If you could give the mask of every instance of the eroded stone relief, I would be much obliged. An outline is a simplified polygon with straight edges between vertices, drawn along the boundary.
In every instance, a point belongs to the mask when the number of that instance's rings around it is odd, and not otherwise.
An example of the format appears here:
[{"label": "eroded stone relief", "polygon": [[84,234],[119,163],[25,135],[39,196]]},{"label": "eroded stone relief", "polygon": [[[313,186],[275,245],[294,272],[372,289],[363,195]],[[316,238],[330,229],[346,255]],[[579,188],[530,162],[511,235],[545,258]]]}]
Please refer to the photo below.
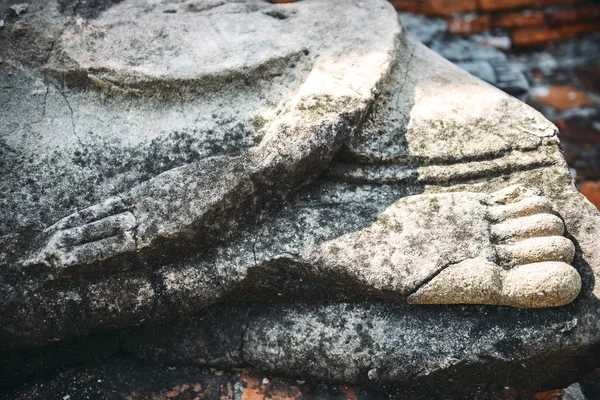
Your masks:
[{"label": "eroded stone relief", "polygon": [[[142,326],[142,333],[124,334],[125,346],[158,361],[167,353],[143,342],[145,325],[192,318],[218,319],[220,306],[234,304],[214,325],[230,338],[226,326],[244,325],[244,335],[221,366],[247,362],[266,370],[333,381],[393,383],[448,370],[450,365],[490,357],[490,368],[499,363],[523,364],[548,352],[538,344],[540,337],[551,337],[543,319],[584,321],[561,346],[585,349],[597,342],[597,289],[593,283],[599,271],[595,228],[600,216],[576,191],[560,152],[557,129],[533,109],[460,70],[405,34],[387,1],[308,1],[276,6],[260,0],[171,2],[137,0],[119,3],[90,16],[71,16],[63,10],[31,15],[54,41],[43,63],[34,62],[12,48],[5,50],[1,71],[8,84],[0,96],[29,108],[25,116],[17,118],[11,106],[0,112],[2,143],[6,148],[2,179],[4,220],[0,225],[1,254],[0,313],[3,352],[9,353],[91,333]],[[494,318],[475,307],[469,324],[491,325],[488,335],[456,333],[466,305],[504,306]],[[440,355],[417,343],[411,351],[394,340],[415,333],[420,323],[424,339],[442,343]],[[349,349],[361,321],[369,321],[365,352]],[[448,342],[432,333],[437,312],[448,326]],[[202,343],[206,326],[194,322],[184,330]],[[528,351],[492,349],[510,337]],[[203,347],[196,359],[203,365],[215,364],[217,358]],[[537,383],[561,372],[556,368],[540,372]],[[171,331],[171,347],[190,337]],[[58,32],[44,26],[59,21],[63,28]],[[417,372],[409,366],[430,357]],[[249,320],[247,309],[255,309],[256,321]],[[333,315],[346,309],[342,324]],[[304,343],[308,325],[314,340]]]}]

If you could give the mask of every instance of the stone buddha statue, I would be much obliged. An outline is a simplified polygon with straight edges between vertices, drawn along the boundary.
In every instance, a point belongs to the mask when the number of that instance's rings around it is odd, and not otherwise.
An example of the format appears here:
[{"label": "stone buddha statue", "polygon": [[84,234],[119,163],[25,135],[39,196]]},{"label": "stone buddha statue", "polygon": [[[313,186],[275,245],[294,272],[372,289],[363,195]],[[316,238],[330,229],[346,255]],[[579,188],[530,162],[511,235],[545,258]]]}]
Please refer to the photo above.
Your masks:
[{"label": "stone buddha statue", "polygon": [[[167,326],[191,326],[198,344],[212,325],[222,328],[239,310],[258,309],[256,322],[244,318],[243,348],[217,363],[211,349],[198,345],[200,364],[233,366],[245,363],[283,374],[351,382],[395,382],[446,370],[456,359],[469,365],[503,340],[518,340],[520,350],[508,349],[488,364],[494,366],[509,359],[510,369],[542,355],[538,343],[550,327],[531,334],[539,324],[576,322],[579,332],[560,346],[585,348],[598,341],[589,334],[597,324],[597,292],[592,283],[599,266],[595,232],[600,214],[576,192],[561,153],[556,128],[533,109],[462,71],[411,38],[398,23],[392,7],[385,1],[312,1],[275,5],[261,0],[168,2],[129,0],[86,15],[57,8],[44,15],[30,13],[47,25],[58,20],[63,28],[56,32],[42,24],[33,33],[53,37],[42,63],[14,48],[7,49],[0,70],[7,85],[0,94],[9,106],[1,110],[3,215],[1,226],[0,349],[7,354],[92,333],[125,329],[123,348],[148,358],[170,357],[156,348],[182,343],[181,332]],[[437,356],[417,344],[410,352],[397,343],[404,330],[444,348]],[[462,320],[473,331],[475,325],[488,326],[491,331],[475,333],[459,344],[457,322]],[[371,342],[334,361],[331,352],[344,352],[365,334]],[[429,330],[437,317],[449,326],[447,340]],[[143,338],[158,328],[169,342],[149,345]],[[415,373],[408,367],[424,357],[432,359]],[[461,349],[476,342],[482,347],[466,355]],[[236,309],[214,323],[223,307]],[[539,381],[558,374],[550,368]],[[371,327],[361,334],[358,320]],[[236,336],[224,328],[223,337]]]}]

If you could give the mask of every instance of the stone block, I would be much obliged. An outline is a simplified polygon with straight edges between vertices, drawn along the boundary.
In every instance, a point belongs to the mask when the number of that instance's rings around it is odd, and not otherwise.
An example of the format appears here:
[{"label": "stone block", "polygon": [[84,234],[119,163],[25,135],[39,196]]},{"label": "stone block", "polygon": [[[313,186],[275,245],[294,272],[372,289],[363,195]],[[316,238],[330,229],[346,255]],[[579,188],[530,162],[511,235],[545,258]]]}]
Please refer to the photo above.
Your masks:
[{"label": "stone block", "polygon": [[475,12],[477,8],[477,0],[425,0],[421,8],[422,13],[429,16],[447,16],[458,13],[468,13]]},{"label": "stone block", "polygon": [[556,29],[544,27],[538,28],[523,28],[512,31],[511,38],[514,46],[526,46],[537,45],[557,40],[561,38],[561,33]]},{"label": "stone block", "polygon": [[496,11],[523,8],[527,8],[544,7],[556,5],[569,5],[583,2],[580,0],[480,0],[480,6],[483,11]]},{"label": "stone block", "polygon": [[[143,360],[223,368],[250,366],[269,374],[336,384],[448,392],[491,381],[533,390],[553,389],[597,362],[600,280],[599,212],[578,193],[563,157],[556,127],[534,109],[454,65],[405,32],[392,5],[385,1],[312,0],[280,5],[258,0],[238,1],[198,0],[193,3],[130,1],[90,3],[69,7],[56,3],[29,8],[20,27],[34,39],[52,33],[51,42],[31,39],[27,50],[15,45],[5,29],[0,31],[0,57],[0,127],[2,151],[0,162],[0,349],[3,374],[10,375],[11,360],[17,360],[26,375],[27,361],[42,353],[48,342],[76,343],[82,336],[95,335]],[[515,78],[496,50],[485,57],[496,78],[510,83]],[[455,49],[466,60],[482,50],[457,41]],[[218,379],[230,398],[243,391]],[[182,386],[167,395],[193,394]]]},{"label": "stone block", "polygon": [[524,12],[503,13],[494,18],[494,26],[498,28],[508,29],[537,26],[543,25],[547,15],[541,11],[526,11]]},{"label": "stone block", "polygon": [[552,23],[568,24],[572,24],[584,21],[597,20],[600,16],[600,6],[596,5],[591,5],[572,9],[563,9],[555,10],[549,13],[548,14],[548,20]]},{"label": "stone block", "polygon": [[565,38],[577,36],[589,33],[596,32],[600,31],[600,25],[594,21],[589,23],[581,23],[570,25],[563,25],[558,28],[561,38]]},{"label": "stone block", "polygon": [[457,17],[448,19],[448,25],[449,31],[455,34],[462,35],[466,35],[480,33],[486,31],[490,29],[492,24],[492,20],[490,16],[486,15],[481,16],[469,16]]}]

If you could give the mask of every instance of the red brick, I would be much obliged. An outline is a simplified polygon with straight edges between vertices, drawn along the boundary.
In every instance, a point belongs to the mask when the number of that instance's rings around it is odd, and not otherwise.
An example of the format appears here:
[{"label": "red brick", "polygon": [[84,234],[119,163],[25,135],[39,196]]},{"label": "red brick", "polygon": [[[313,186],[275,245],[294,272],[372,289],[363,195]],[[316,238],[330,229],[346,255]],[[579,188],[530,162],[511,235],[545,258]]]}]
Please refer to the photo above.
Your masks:
[{"label": "red brick", "polygon": [[395,9],[399,12],[420,13],[421,9],[422,2],[413,0],[392,0],[391,2]]},{"label": "red brick", "polygon": [[483,16],[454,18],[447,21],[450,32],[457,34],[471,34],[480,33],[487,30],[491,29],[491,17],[486,15]]},{"label": "red brick", "polygon": [[516,8],[525,7],[532,7],[537,6],[537,0],[480,0],[480,5],[481,9],[487,11],[508,10]]},{"label": "red brick", "polygon": [[587,33],[595,32],[600,30],[600,24],[592,23],[583,23],[585,24],[567,25],[561,26],[559,29],[560,35],[565,38],[568,37],[576,36]]},{"label": "red brick", "polygon": [[580,3],[583,1],[581,0],[479,0],[480,8],[485,11],[495,11],[515,9],[519,8],[542,7],[554,5],[568,5]]},{"label": "red brick", "polygon": [[429,16],[446,16],[458,13],[469,13],[477,10],[477,0],[425,0],[421,8],[422,13]]},{"label": "red brick", "polygon": [[[532,400],[559,400],[560,398],[560,390],[550,390],[552,391],[540,392],[533,394],[533,396]],[[517,396],[511,396],[514,398]]]},{"label": "red brick", "polygon": [[594,122],[589,119],[581,117],[573,117],[571,118],[557,121],[556,125],[559,129],[560,135],[559,135],[561,142],[579,146],[580,147],[585,147],[589,145],[594,146],[600,146],[600,130],[594,126]]},{"label": "red brick", "polygon": [[576,72],[580,82],[587,90],[600,93],[600,65],[595,66],[584,66],[577,68]]},{"label": "red brick", "polygon": [[585,93],[573,87],[567,86],[554,86],[549,88],[547,93],[543,94],[534,94],[535,99],[552,107],[559,111],[562,111],[574,108],[593,105],[593,101],[587,97]]},{"label": "red brick", "polygon": [[528,46],[540,44],[558,40],[561,36],[559,31],[555,29],[545,28],[522,28],[516,30],[512,32],[511,36],[513,45],[518,46]]},{"label": "red brick", "polygon": [[600,182],[584,182],[579,189],[582,194],[592,203],[598,208],[600,209]]},{"label": "red brick", "polygon": [[581,8],[565,10],[558,10],[553,12],[548,15],[548,20],[552,23],[575,23],[583,21],[587,21],[596,19],[600,18],[600,5],[594,5]]},{"label": "red brick", "polygon": [[510,13],[502,14],[497,17],[495,21],[495,27],[506,29],[518,28],[525,27],[540,26],[544,24],[546,17],[545,13],[538,11],[526,11],[524,12],[514,12]]}]

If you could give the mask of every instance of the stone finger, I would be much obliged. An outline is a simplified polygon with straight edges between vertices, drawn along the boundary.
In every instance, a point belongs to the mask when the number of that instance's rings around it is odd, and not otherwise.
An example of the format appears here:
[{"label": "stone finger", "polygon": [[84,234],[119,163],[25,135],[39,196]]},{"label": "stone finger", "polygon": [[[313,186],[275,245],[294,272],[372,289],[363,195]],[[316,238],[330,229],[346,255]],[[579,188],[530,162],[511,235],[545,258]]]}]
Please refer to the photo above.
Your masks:
[{"label": "stone finger", "polygon": [[93,242],[80,245],[73,248],[68,251],[64,251],[60,256],[62,268],[68,268],[72,266],[89,264],[109,258],[122,253],[136,251],[135,240],[131,232],[125,232],[120,235],[106,238]]},{"label": "stone finger", "polygon": [[78,227],[63,230],[56,234],[55,242],[58,247],[68,247],[96,241],[118,235],[122,232],[134,229],[136,225],[135,218],[130,212],[115,215]]},{"label": "stone finger", "polygon": [[84,224],[99,220],[124,211],[126,208],[120,197],[115,196],[105,200],[98,204],[93,205],[70,215],[58,221],[58,222],[46,229],[46,232],[54,230],[58,230],[72,228]]}]

